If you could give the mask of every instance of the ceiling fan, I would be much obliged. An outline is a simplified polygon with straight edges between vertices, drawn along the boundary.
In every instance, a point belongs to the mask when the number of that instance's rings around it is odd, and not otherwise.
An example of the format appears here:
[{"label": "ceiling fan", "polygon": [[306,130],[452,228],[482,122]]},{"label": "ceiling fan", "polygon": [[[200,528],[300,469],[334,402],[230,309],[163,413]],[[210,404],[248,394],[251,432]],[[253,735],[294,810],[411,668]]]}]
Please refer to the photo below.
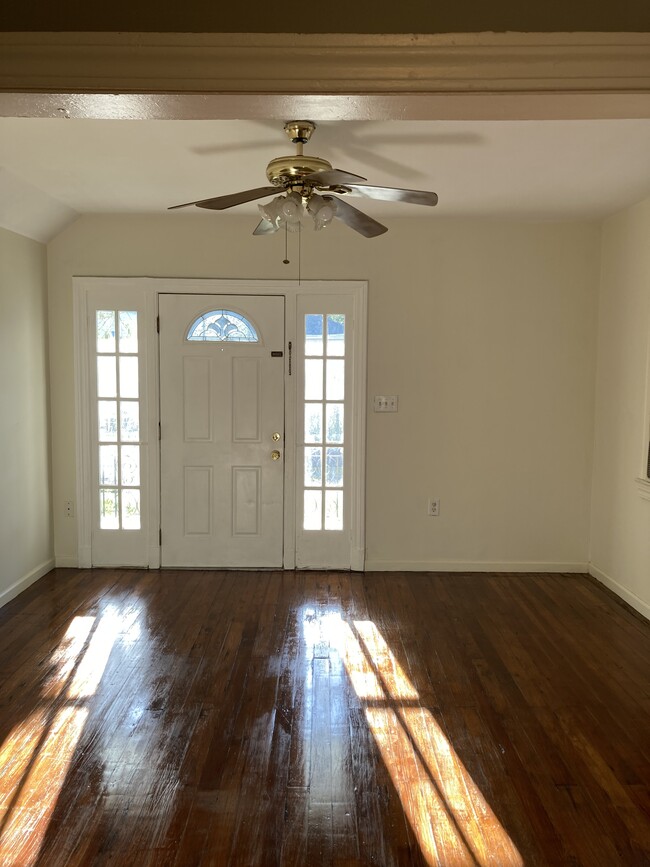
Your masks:
[{"label": "ceiling fan", "polygon": [[294,155],[275,158],[267,166],[266,173],[271,186],[261,187],[236,193],[173,206],[169,210],[191,206],[214,210],[224,210],[247,202],[265,198],[281,192],[269,204],[257,205],[263,217],[252,234],[259,235],[274,233],[283,227],[290,231],[298,231],[305,212],[313,218],[315,229],[322,229],[336,218],[365,237],[374,237],[387,231],[387,227],[345,201],[349,195],[386,201],[435,206],[439,197],[433,192],[374,186],[366,183],[367,178],[331,167],[331,163],[321,157],[304,155],[303,147],[310,139],[316,127],[312,121],[291,121],[284,124],[284,131],[297,148]]}]

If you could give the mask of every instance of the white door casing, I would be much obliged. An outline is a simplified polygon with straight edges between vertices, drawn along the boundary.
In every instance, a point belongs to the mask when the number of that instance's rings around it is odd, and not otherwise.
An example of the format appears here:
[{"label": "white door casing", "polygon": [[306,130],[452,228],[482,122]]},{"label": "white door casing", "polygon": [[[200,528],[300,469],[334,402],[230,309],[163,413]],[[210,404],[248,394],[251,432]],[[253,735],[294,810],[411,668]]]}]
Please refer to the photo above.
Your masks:
[{"label": "white door casing", "polygon": [[[284,393],[284,297],[268,297],[165,294],[159,298],[160,343],[161,485],[161,562],[163,566],[228,567],[248,568],[279,567],[283,565]],[[227,339],[189,340],[188,331],[196,318],[215,310],[231,310],[254,325],[259,341],[251,343]]]},{"label": "white door casing", "polygon": [[[222,296],[230,296],[234,310],[242,310],[250,296],[273,297],[285,303],[283,359],[274,358],[284,375],[284,429],[281,417],[273,433],[284,430],[285,438],[280,469],[284,476],[283,568],[364,568],[366,349],[367,284],[362,281],[277,281],[189,278],[109,277],[74,277],[75,382],[76,386],[76,501],[77,557],[57,554],[57,565],[88,567],[92,565],[160,566],[159,528],[161,524],[159,409],[159,354],[156,324],[159,300],[168,295],[209,297],[205,309],[219,307]],[[97,395],[95,385],[95,338],[93,330],[94,310],[138,310],[140,369],[141,473],[142,533],[127,528],[102,531],[102,541],[96,530],[98,493]],[[305,532],[303,494],[305,476],[304,411],[305,315],[346,313],[345,412],[344,533]],[[330,484],[324,481],[324,498]],[[238,560],[232,567],[245,566]]]}]

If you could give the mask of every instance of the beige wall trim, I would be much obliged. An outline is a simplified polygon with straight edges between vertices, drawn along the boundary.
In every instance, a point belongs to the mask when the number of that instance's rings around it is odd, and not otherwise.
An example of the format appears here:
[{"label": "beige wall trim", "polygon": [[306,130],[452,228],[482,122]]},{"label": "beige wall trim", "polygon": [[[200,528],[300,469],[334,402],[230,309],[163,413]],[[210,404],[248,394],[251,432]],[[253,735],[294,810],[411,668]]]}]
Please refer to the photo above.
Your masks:
[{"label": "beige wall trim", "polygon": [[203,94],[8,92],[0,92],[0,117],[178,120],[271,120],[284,121],[291,118],[307,118],[315,121],[416,120],[552,120],[650,118],[650,92],[538,93],[520,93],[356,94]]},{"label": "beige wall trim", "polygon": [[117,93],[346,94],[363,93],[538,93],[551,91],[582,93],[650,93],[650,33],[498,34],[390,35],[308,34],[166,34],[108,33],[4,33],[0,33],[0,92]]}]

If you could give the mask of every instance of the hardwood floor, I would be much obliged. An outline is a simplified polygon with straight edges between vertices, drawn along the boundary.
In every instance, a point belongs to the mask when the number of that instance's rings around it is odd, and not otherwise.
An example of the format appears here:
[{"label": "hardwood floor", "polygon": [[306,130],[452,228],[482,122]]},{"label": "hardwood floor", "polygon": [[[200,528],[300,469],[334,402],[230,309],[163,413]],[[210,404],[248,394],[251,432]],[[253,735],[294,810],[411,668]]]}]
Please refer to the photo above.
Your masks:
[{"label": "hardwood floor", "polygon": [[583,576],[96,570],[55,570],[0,611],[0,865],[97,865],[263,867],[306,865],[401,867],[488,865],[639,867],[650,864],[650,625]]}]

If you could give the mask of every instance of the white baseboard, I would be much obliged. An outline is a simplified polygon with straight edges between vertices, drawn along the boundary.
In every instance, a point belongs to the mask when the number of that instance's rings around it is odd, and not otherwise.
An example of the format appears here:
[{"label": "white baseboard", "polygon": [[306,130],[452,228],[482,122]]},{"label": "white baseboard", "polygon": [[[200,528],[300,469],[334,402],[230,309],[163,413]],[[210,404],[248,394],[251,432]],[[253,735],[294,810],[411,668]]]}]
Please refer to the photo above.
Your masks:
[{"label": "white baseboard", "polygon": [[529,573],[584,573],[588,572],[588,562],[582,562],[496,562],[474,561],[399,561],[375,559],[367,559],[365,565],[365,571],[412,571],[435,572],[499,572],[516,573],[520,572]]},{"label": "white baseboard", "polygon": [[0,607],[2,607],[54,568],[55,564],[54,559],[48,559],[27,574],[22,577],[8,588],[0,593]]},{"label": "white baseboard", "polygon": [[646,618],[650,620],[650,604],[646,603],[633,593],[606,573],[593,564],[589,564],[589,574],[616,594]]},{"label": "white baseboard", "polygon": [[57,554],[55,561],[56,568],[79,568],[79,563],[77,557],[66,555],[62,556]]}]

